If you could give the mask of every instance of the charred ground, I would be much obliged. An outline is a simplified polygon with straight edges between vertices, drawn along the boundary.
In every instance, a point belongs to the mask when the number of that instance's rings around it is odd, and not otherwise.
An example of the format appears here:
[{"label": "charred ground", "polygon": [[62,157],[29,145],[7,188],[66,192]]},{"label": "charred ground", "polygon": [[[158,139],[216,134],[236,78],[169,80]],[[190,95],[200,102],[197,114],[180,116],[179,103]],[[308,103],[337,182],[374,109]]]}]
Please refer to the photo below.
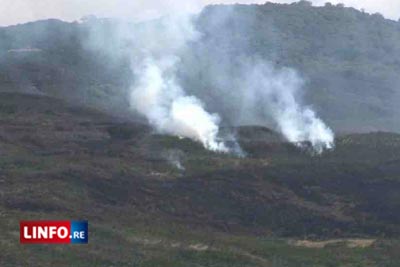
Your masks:
[{"label": "charred ground", "polygon": [[[144,124],[108,116],[98,111],[66,103],[53,98],[3,92],[0,97],[0,225],[2,234],[0,266],[45,266],[50,262],[58,266],[106,266],[114,264],[121,266],[216,266],[302,266],[335,266],[340,263],[350,266],[398,266],[400,260],[396,252],[400,244],[392,239],[400,237],[400,163],[400,135],[387,133],[338,136],[335,150],[318,156],[282,141],[278,135],[266,128],[246,127],[236,129],[238,140],[248,155],[244,158],[207,152],[198,144],[186,139],[157,135]],[[90,223],[90,245],[80,249],[65,247],[23,247],[18,244],[18,221],[25,219],[87,219]],[[378,239],[371,247],[350,249],[343,242],[321,249],[296,247],[287,240],[308,239],[340,239],[344,238]],[[178,160],[186,170],[175,167]]]},{"label": "charred ground", "polygon": [[[336,149],[319,156],[285,142],[274,131],[260,127],[246,127],[222,130],[235,133],[247,157],[211,153],[190,140],[158,135],[128,112],[127,94],[132,83],[132,67],[128,60],[132,51],[114,41],[115,21],[92,18],[82,24],[50,20],[0,28],[0,92],[0,107],[0,266],[133,266],[137,267],[200,266],[234,267],[255,266],[325,266],[400,266],[400,134],[381,132],[337,136]],[[195,95],[201,94],[211,111],[229,115],[232,111],[213,101],[216,90],[204,79],[213,68],[228,58],[230,67],[243,56],[256,55],[279,67],[294,67],[307,79],[305,99],[336,132],[369,132],[378,129],[399,132],[399,23],[339,5],[335,6],[313,7],[305,0],[297,4],[283,5],[269,3],[258,5],[209,6],[196,18],[196,27],[204,34],[200,43],[190,45],[190,53],[184,55],[179,73],[184,86]],[[19,221],[35,219],[85,219],[89,221],[90,240],[88,246],[20,246],[19,241]],[[87,106],[99,107],[119,116],[112,116]],[[90,38],[93,30],[99,35],[94,44]]]}]

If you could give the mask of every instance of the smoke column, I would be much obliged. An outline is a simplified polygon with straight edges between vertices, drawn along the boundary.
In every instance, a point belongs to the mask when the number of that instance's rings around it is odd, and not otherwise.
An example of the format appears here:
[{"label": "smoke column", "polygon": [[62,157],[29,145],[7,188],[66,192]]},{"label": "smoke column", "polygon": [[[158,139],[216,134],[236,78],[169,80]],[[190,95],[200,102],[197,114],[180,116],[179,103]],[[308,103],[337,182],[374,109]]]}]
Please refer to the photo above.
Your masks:
[{"label": "smoke column", "polygon": [[299,104],[298,94],[303,85],[303,81],[294,70],[287,68],[277,70],[270,64],[262,62],[256,64],[247,75],[245,79],[245,85],[246,89],[243,96],[244,101],[243,106],[247,107],[251,105],[255,105],[258,100],[262,106],[262,111],[271,116],[277,125],[278,128],[288,141],[299,144],[300,142],[309,141],[312,145],[316,152],[320,153],[325,149],[332,149],[334,145],[334,135],[331,129],[326,126],[322,120],[318,118],[313,110],[309,107],[305,107]]},{"label": "smoke column", "polygon": [[[205,101],[210,109],[220,114],[223,120],[235,126],[248,125],[265,126],[277,130],[290,142],[303,146],[305,142],[309,142],[317,153],[321,153],[325,149],[332,149],[334,145],[334,132],[320,119],[312,108],[303,104],[304,81],[295,70],[287,67],[281,67],[271,62],[276,62],[274,49],[268,48],[264,50],[254,43],[249,32],[257,30],[260,24],[253,12],[245,12],[248,8],[233,6],[225,7],[209,7],[199,19],[199,25],[206,32],[196,44],[193,52],[184,57],[185,63],[180,67],[190,92]],[[269,32],[273,38],[276,30],[271,22],[262,32]],[[268,42],[276,47],[285,40],[273,39]]]},{"label": "smoke column", "polygon": [[[267,60],[265,55],[259,56],[254,49],[246,49],[250,46],[248,39],[242,37],[238,43],[231,36],[246,36],[256,22],[254,17],[249,15],[244,18],[234,12],[234,6],[218,9],[207,16],[206,27],[199,27],[204,31],[210,31],[202,34],[196,29],[192,20],[198,19],[188,13],[175,13],[171,16],[134,25],[124,24],[118,27],[117,39],[122,43],[128,42],[134,81],[130,89],[130,102],[131,108],[146,117],[150,124],[160,133],[186,137],[202,143],[204,147],[212,151],[240,153],[240,149],[229,148],[218,138],[221,119],[232,126],[257,125],[276,128],[290,142],[300,145],[305,141],[310,142],[316,152],[320,153],[325,149],[334,148],[334,134],[315,113],[313,109],[302,104],[301,94],[303,90],[303,80],[292,68],[277,68]],[[234,33],[230,26],[233,22],[240,22],[240,27],[236,27]],[[207,112],[205,106],[214,112]],[[95,38],[94,43],[102,43]],[[110,53],[114,55],[113,45]],[[276,40],[277,45],[283,40]],[[238,51],[233,53],[229,50]]]},{"label": "smoke column", "polygon": [[188,96],[179,84],[176,76],[177,66],[180,61],[179,52],[183,50],[188,42],[197,40],[198,34],[192,24],[189,15],[179,15],[168,17],[156,22],[149,22],[135,33],[136,46],[132,58],[132,66],[135,78],[135,83],[131,90],[131,106],[148,119],[149,123],[155,127],[159,132],[183,137],[187,137],[200,142],[209,150],[221,152],[227,152],[228,150],[223,143],[217,140],[219,129],[220,117],[216,114],[211,114],[206,111],[202,102],[194,96]]}]

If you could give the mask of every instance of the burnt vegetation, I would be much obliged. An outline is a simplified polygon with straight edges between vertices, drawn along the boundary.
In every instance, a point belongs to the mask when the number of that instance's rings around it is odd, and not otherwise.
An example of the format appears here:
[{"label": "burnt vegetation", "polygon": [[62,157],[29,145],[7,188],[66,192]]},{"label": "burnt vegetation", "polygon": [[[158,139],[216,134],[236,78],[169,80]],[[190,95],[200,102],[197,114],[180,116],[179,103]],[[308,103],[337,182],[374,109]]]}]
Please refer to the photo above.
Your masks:
[{"label": "burnt vegetation", "polygon": [[[257,247],[256,235],[275,240],[270,246],[279,246],[281,238],[302,239],[379,238],[383,243],[375,245],[377,250],[389,244],[384,240],[398,238],[400,234],[399,200],[400,180],[400,134],[378,133],[338,136],[335,150],[317,156],[281,140],[271,130],[254,127],[238,128],[238,140],[247,154],[246,158],[208,152],[198,144],[186,139],[157,135],[140,123],[130,122],[119,123],[117,119],[94,110],[71,105],[48,97],[3,93],[0,102],[1,111],[0,134],[1,159],[0,164],[2,231],[11,233],[20,219],[85,218],[91,222],[92,245],[86,250],[96,253],[98,242],[127,242],[122,252],[126,261],[135,259],[128,255],[131,246],[138,247],[145,262],[161,256],[161,263],[198,262],[204,260],[214,262],[225,253],[207,256],[200,253],[194,259],[180,258],[180,253],[189,253],[191,249],[164,244],[163,242],[206,242],[209,251],[247,246],[226,240],[236,237],[255,239],[249,243]],[[5,235],[10,245],[3,246],[8,256],[15,260],[15,255],[35,253],[29,248],[21,248],[13,237]],[[177,168],[166,156],[171,149],[178,151],[185,170]],[[229,265],[230,260],[243,256],[243,262],[253,262],[237,251],[220,262]],[[387,252],[378,259],[363,259],[367,262],[379,262],[384,257],[391,258],[395,256]],[[115,255],[104,253],[100,266],[107,260],[113,260]],[[89,255],[77,256],[82,260],[94,261]],[[295,265],[304,260],[284,258]],[[148,250],[168,246],[155,254]],[[13,266],[2,256],[3,266]],[[282,252],[291,246],[286,245],[277,250]],[[172,260],[163,253],[175,255]],[[192,232],[192,237],[185,236],[187,231]],[[372,248],[364,253],[376,253]],[[342,246],[345,253],[353,254]],[[63,249],[57,253],[70,253]],[[334,260],[326,256],[325,261]],[[254,140],[248,136],[258,136]],[[265,252],[257,252],[260,257]]]},{"label": "burnt vegetation", "polygon": [[[247,157],[209,152],[191,140],[157,134],[139,119],[127,113],[127,94],[131,80],[131,67],[124,58],[124,48],[110,47],[121,52],[120,57],[112,64],[102,64],[108,57],[87,44],[89,28],[94,26],[105,35],[113,28],[113,21],[93,19],[81,24],[53,20],[37,22],[0,29],[0,120],[0,266],[239,266],[399,266],[400,230],[400,141],[398,115],[399,85],[400,24],[377,15],[371,15],[339,5],[315,8],[303,1],[293,5],[257,5],[211,6],[206,8],[197,19],[197,26],[205,33],[204,42],[193,46],[193,53],[183,60],[187,71],[182,71],[182,80],[191,88],[208,86],[200,79],[187,79],[191,74],[200,74],[190,62],[207,49],[216,61],[221,50],[231,55],[253,53],[271,60],[278,65],[294,67],[308,77],[306,98],[336,130],[365,133],[338,134],[335,149],[318,156],[308,150],[286,142],[273,130],[261,127],[238,127],[233,129]],[[18,242],[18,221],[33,219],[87,219],[90,224],[90,244],[82,248],[47,246],[20,246]],[[299,240],[336,240],[334,244],[319,248],[294,246],[290,241]],[[352,248],[345,244],[348,238],[374,241],[372,246]],[[223,25],[214,25],[212,18],[223,14],[236,18]],[[252,19],[246,35],[238,35],[243,21]],[[232,45],[246,42],[242,39],[252,39],[250,47]],[[197,80],[199,84],[189,84],[189,80]],[[176,160],[184,167],[179,169]],[[197,66],[208,63],[199,61]]]}]

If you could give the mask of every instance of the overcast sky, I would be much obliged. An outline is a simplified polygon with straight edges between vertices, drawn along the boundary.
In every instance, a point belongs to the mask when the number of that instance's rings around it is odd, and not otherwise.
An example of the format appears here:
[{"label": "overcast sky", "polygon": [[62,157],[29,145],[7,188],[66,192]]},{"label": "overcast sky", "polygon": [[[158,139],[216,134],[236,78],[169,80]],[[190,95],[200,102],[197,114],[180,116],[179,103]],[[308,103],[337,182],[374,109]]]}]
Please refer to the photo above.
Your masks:
[{"label": "overcast sky", "polygon": [[[152,18],[173,10],[189,10],[198,9],[207,4],[228,3],[263,3],[267,0],[165,0],[0,0],[0,25],[11,25],[40,19],[55,18],[71,21],[76,20],[86,15],[92,14],[101,17],[117,17],[138,20]],[[400,0],[311,0],[316,5],[322,5],[326,2],[337,3],[343,3],[347,6],[351,6],[359,9],[363,8],[368,12],[374,13],[379,12],[388,18],[397,20],[400,16]],[[271,2],[284,3],[290,3],[296,0],[271,0]]]}]

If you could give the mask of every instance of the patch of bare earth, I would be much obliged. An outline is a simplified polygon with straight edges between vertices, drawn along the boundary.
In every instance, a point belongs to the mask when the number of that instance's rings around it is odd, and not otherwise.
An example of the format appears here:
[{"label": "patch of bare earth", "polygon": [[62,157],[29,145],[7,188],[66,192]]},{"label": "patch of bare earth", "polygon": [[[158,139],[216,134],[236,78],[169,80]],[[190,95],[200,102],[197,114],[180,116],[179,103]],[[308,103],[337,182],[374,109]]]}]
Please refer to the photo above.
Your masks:
[{"label": "patch of bare earth", "polygon": [[329,245],[333,245],[342,243],[346,245],[347,247],[352,248],[366,248],[371,246],[375,243],[376,239],[334,239],[330,240],[321,241],[299,240],[293,240],[289,241],[289,244],[293,246],[301,247],[314,248],[324,248]]}]

